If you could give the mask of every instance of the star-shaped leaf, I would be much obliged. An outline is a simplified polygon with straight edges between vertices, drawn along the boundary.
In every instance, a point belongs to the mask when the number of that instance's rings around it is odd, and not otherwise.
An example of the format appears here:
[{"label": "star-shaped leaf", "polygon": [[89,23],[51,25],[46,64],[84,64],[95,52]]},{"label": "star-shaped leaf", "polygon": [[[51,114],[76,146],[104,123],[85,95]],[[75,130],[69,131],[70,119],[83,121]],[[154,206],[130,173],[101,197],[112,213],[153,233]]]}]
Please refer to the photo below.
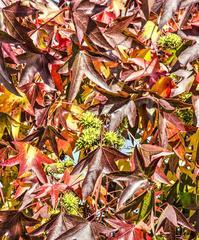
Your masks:
[{"label": "star-shaped leaf", "polygon": [[24,174],[24,173],[32,170],[36,175],[39,180],[43,183],[47,182],[46,176],[42,166],[43,163],[51,164],[54,161],[43,154],[36,148],[29,144],[24,143],[20,142],[14,142],[15,146],[18,150],[18,154],[15,156],[8,159],[4,162],[0,164],[2,166],[13,166],[19,164],[20,166],[18,175],[20,176]]},{"label": "star-shaped leaf", "polygon": [[121,106],[121,101],[119,105],[118,103],[118,109],[116,103],[114,107],[115,109],[117,109],[111,113],[110,124],[109,129],[113,131],[113,130],[117,129],[117,128],[123,120],[125,116],[126,118],[127,116],[130,126],[133,127],[134,127],[137,115],[136,108],[136,106],[133,100],[129,100],[131,101],[125,101],[123,102],[123,106]]},{"label": "star-shaped leaf", "polygon": [[115,162],[120,159],[126,159],[129,157],[128,156],[120,152],[115,149],[106,147],[99,147],[90,153],[76,165],[71,174],[75,174],[80,173],[84,170],[84,168],[88,166],[88,170],[84,180],[83,183],[82,189],[82,193],[83,199],[86,199],[93,190],[95,186],[95,184],[99,176],[103,173],[105,174],[113,172],[118,171],[118,168]]},{"label": "star-shaped leaf", "polygon": [[19,96],[19,94],[15,87],[10,79],[10,78],[5,66],[3,54],[0,46],[0,83],[2,83],[7,90],[16,95]]},{"label": "star-shaped leaf", "polygon": [[8,239],[11,240],[17,240],[21,237],[22,237],[27,240],[28,234],[25,227],[28,226],[33,226],[39,223],[38,222],[38,221],[25,215],[23,214],[25,213],[15,210],[10,210],[8,211],[0,211],[0,237],[2,237],[6,234],[8,235]]},{"label": "star-shaped leaf", "polygon": [[83,80],[85,74],[85,76],[86,76],[93,82],[100,87],[104,89],[109,92],[112,92],[111,88],[109,86],[104,80],[100,74],[96,71],[93,65],[92,60],[90,55],[84,51],[80,51],[76,56],[72,66],[71,83],[68,100],[73,101],[75,98],[80,88],[82,80]]},{"label": "star-shaped leaf", "polygon": [[51,88],[54,90],[54,83],[51,76],[50,71],[48,67],[48,64],[52,63],[54,59],[50,54],[30,53],[27,53],[20,55],[18,58],[21,63],[26,63],[26,65],[24,69],[23,70],[20,82],[20,86],[22,86],[33,81],[36,74],[39,73],[44,82]]},{"label": "star-shaped leaf", "polygon": [[26,95],[30,102],[33,107],[35,104],[36,103],[42,106],[44,106],[44,98],[45,94],[51,91],[50,87],[47,85],[43,83],[35,82],[37,83],[32,82],[24,85],[20,88]]},{"label": "star-shaped leaf", "polygon": [[28,136],[22,141],[26,141],[30,142],[36,140],[34,139],[38,139],[37,142],[37,144],[38,148],[42,149],[47,140],[48,140],[52,148],[56,155],[60,155],[59,154],[57,146],[56,137],[57,137],[63,140],[66,140],[56,129],[51,126],[46,126],[48,127],[42,127],[38,128],[35,132]]},{"label": "star-shaped leaf", "polygon": [[93,2],[86,0],[85,0],[78,3],[74,4],[73,9],[73,18],[75,26],[77,30],[77,35],[78,37],[80,42],[82,42],[84,35],[90,39],[93,43],[101,48],[106,49],[112,49],[111,45],[108,42],[98,27],[95,21],[91,18],[94,14],[98,13],[103,10],[107,6],[99,5],[98,5]]},{"label": "star-shaped leaf", "polygon": [[66,215],[67,222],[73,224],[73,227],[67,230],[61,235],[55,240],[69,240],[73,239],[80,240],[86,237],[87,240],[94,240],[99,238],[101,234],[108,236],[112,231],[112,229],[108,228],[102,224],[97,222],[93,221],[90,222],[84,219],[79,217]]},{"label": "star-shaped leaf", "polygon": [[156,230],[157,231],[162,227],[160,226],[164,226],[165,221],[169,221],[173,226],[178,227],[176,226],[180,225],[192,231],[196,231],[195,230],[182,213],[175,207],[168,204],[167,206],[161,214],[161,215],[158,220],[158,224]]},{"label": "star-shaped leaf", "polygon": [[34,52],[39,52],[39,48],[38,50],[34,45],[32,40],[28,35],[28,28],[21,25],[17,19],[19,17],[23,18],[36,13],[36,9],[25,6],[22,6],[20,1],[16,1],[16,2],[7,6],[2,9],[2,13],[1,13],[4,20],[5,27],[8,29],[9,29],[10,34],[19,41],[24,48]]},{"label": "star-shaped leaf", "polygon": [[31,231],[31,236],[39,236],[43,234],[44,231],[47,235],[47,240],[54,240],[56,239],[62,234],[66,231],[74,226],[73,222],[69,221],[66,219],[66,215],[64,212],[60,212],[60,213],[53,216],[52,216],[50,220],[32,232]]},{"label": "star-shaped leaf", "polygon": [[47,183],[41,186],[37,189],[38,193],[36,194],[35,198],[40,198],[44,197],[48,194],[50,195],[52,203],[53,208],[55,208],[57,206],[58,202],[59,194],[65,190],[66,190],[67,186],[66,184],[62,183],[58,183],[50,184],[52,183]]},{"label": "star-shaped leaf", "polygon": [[[108,238],[111,240],[142,240],[146,239],[148,240],[152,240],[152,238],[146,233],[141,229],[136,226],[121,219],[107,219],[106,221],[117,231],[114,237]],[[146,236],[148,238],[145,238],[145,234]]]}]

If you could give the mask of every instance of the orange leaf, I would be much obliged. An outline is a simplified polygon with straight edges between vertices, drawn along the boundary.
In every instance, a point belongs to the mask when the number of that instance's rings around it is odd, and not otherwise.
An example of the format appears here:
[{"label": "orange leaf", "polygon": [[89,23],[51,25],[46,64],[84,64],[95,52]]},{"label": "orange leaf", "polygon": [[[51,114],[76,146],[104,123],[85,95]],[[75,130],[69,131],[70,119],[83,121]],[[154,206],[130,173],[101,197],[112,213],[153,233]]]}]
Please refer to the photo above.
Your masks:
[{"label": "orange leaf", "polygon": [[63,90],[63,85],[62,80],[60,75],[57,71],[59,70],[60,66],[61,65],[54,64],[52,65],[51,74],[53,79],[56,87],[57,87],[58,90],[62,92]]}]

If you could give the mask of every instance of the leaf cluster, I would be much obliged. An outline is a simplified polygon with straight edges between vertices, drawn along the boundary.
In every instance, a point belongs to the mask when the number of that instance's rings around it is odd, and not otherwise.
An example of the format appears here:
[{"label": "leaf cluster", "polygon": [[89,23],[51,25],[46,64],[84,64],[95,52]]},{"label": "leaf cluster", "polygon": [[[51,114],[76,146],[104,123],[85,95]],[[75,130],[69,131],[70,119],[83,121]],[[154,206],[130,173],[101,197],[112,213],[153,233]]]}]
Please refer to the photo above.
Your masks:
[{"label": "leaf cluster", "polygon": [[198,0],[134,0],[74,0],[70,1],[30,0],[23,1],[3,0],[0,4],[0,238],[11,240],[35,239],[46,240],[97,240],[169,240],[182,239],[197,240],[199,236],[199,195],[198,190],[199,166],[199,55]]}]

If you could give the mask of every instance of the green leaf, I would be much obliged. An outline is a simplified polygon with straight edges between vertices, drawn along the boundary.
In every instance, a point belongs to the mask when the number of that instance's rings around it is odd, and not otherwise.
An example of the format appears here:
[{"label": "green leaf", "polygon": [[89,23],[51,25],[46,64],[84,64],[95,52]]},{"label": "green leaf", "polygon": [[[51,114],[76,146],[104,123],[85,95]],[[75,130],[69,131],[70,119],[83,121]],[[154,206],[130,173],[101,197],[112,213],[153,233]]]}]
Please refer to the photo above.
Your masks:
[{"label": "green leaf", "polygon": [[154,204],[154,192],[153,190],[149,190],[151,191],[147,191],[149,192],[145,195],[140,208],[138,219],[138,221],[143,220],[148,216]]},{"label": "green leaf", "polygon": [[[180,195],[180,199],[182,204],[184,208],[191,209],[197,209],[199,206],[199,201],[197,204],[197,195],[193,193],[189,192],[182,192],[178,195]],[[199,200],[199,195],[198,198]]]}]

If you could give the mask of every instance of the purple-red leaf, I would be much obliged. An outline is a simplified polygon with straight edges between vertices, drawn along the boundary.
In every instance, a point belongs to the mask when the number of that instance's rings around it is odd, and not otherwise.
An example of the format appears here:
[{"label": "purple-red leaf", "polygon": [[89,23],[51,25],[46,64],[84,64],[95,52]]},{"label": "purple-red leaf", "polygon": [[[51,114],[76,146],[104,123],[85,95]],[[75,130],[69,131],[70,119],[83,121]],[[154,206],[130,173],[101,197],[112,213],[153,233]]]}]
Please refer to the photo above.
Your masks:
[{"label": "purple-red leaf", "polygon": [[128,158],[128,156],[120,152],[115,149],[106,147],[100,147],[90,153],[76,165],[71,174],[75,174],[80,173],[84,170],[84,168],[88,166],[88,170],[82,185],[82,191],[83,199],[86,199],[93,190],[96,182],[101,173],[107,174],[108,173],[114,172],[118,170],[118,168],[115,162],[120,159],[124,159]]}]

